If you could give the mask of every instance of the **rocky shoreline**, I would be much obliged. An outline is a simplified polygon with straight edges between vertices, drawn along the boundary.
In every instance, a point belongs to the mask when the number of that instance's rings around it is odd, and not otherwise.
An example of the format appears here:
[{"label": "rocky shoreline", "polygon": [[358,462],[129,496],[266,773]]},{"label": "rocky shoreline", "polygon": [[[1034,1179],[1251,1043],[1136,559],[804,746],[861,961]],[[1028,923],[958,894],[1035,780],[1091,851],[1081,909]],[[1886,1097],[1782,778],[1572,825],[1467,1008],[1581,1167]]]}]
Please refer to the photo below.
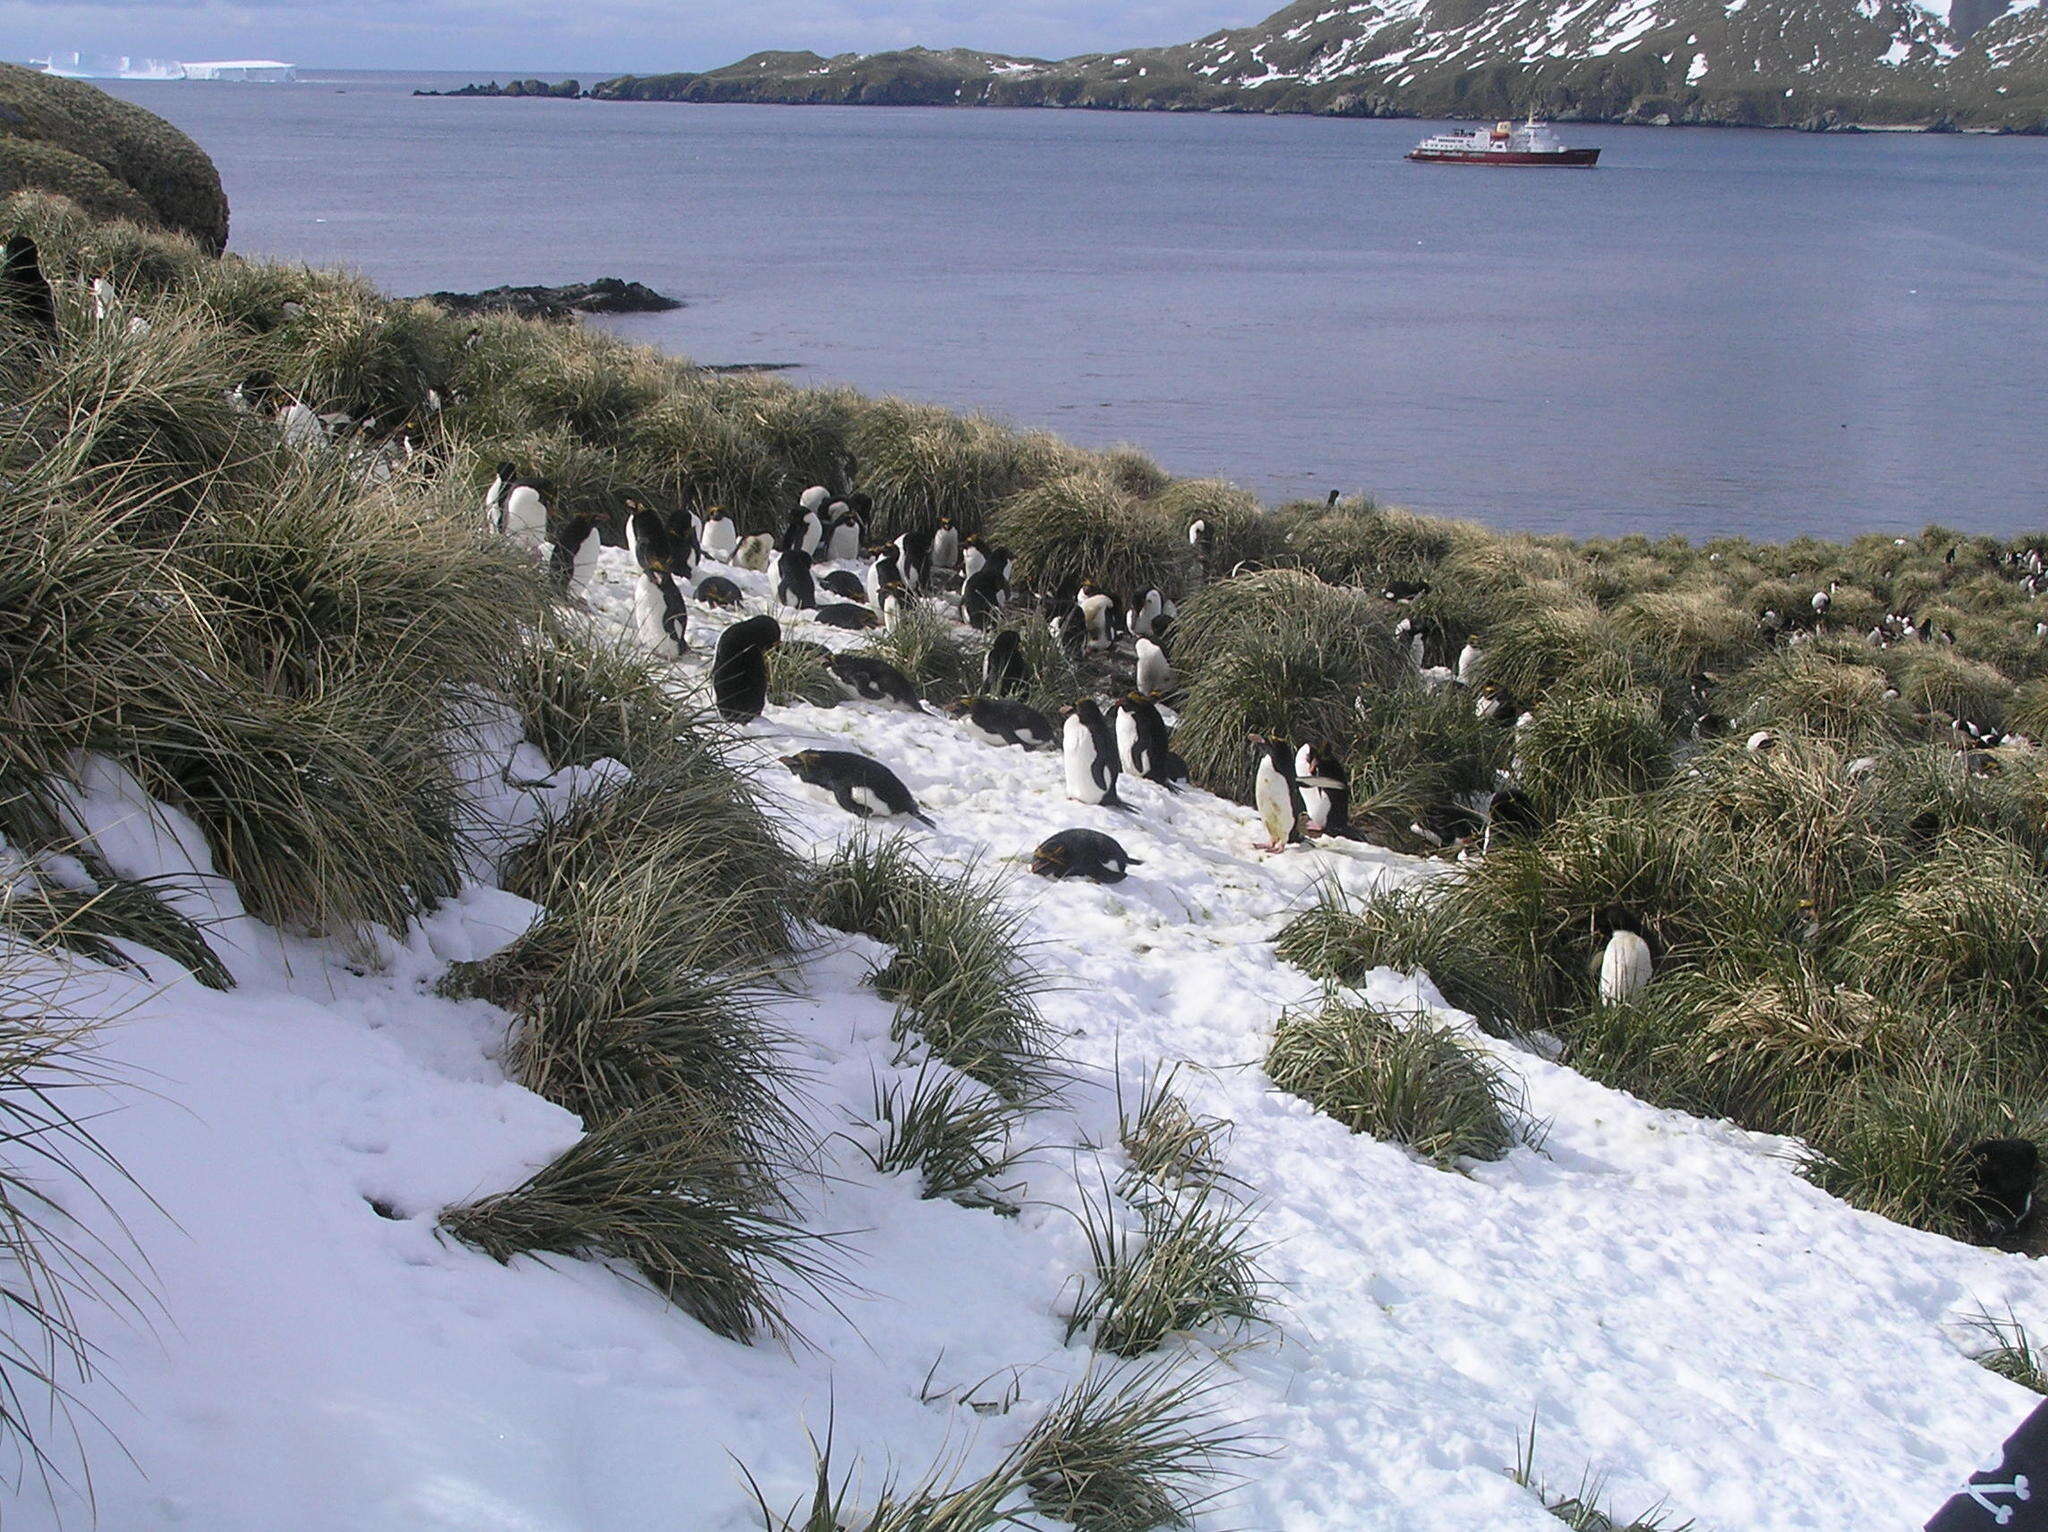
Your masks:
[{"label": "rocky shoreline", "polygon": [[592,282],[550,286],[501,286],[474,293],[437,292],[421,295],[422,299],[462,316],[506,315],[552,322],[566,322],[581,314],[613,315],[667,312],[683,309],[684,303],[639,283],[607,276]]}]

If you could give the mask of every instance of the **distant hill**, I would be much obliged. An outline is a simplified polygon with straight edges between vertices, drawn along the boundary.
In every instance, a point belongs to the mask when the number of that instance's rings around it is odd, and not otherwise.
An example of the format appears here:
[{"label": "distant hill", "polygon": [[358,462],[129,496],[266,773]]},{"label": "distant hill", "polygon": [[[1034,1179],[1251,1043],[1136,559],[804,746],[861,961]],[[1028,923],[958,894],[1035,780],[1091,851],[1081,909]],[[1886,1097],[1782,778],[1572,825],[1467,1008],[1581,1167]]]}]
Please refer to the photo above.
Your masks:
[{"label": "distant hill", "polygon": [[85,83],[57,78],[16,65],[0,64],[0,197],[29,187],[64,194],[99,218],[119,217],[189,235],[216,253],[226,246],[230,210],[216,169],[210,158],[193,140],[156,115]]},{"label": "distant hill", "polygon": [[1051,61],[955,49],[824,56],[807,52],[763,52],[714,71],[608,79],[587,92],[598,99],[906,105],[999,105],[1491,118],[1537,110],[1560,120],[1706,123],[1813,128],[1864,126],[2048,131],[2048,5],[2039,0],[1783,0],[1371,0],[1301,0],[1252,27],[1221,31],[1187,44]]}]

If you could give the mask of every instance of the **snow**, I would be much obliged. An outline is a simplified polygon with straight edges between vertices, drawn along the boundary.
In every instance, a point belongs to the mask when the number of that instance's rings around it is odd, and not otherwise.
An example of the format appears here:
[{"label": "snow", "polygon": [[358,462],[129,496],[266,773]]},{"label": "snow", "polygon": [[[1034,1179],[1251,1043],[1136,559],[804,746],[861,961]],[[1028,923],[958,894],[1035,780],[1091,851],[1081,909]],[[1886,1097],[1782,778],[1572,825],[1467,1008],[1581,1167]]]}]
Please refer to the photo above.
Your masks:
[{"label": "snow", "polygon": [[[552,777],[503,715],[481,708],[465,743],[472,819],[499,828],[463,894],[365,965],[255,923],[213,872],[195,828],[106,762],[85,762],[71,812],[124,874],[181,876],[214,913],[239,989],[206,992],[151,956],[153,984],[81,963],[60,975],[78,1005],[107,1016],[102,1055],[115,1074],[94,1129],[140,1185],[104,1187],[164,1319],[151,1327],[88,1308],[100,1375],[80,1387],[100,1526],[246,1532],[482,1532],[731,1532],[760,1526],[740,1464],[784,1507],[807,1489],[810,1432],[874,1489],[886,1468],[987,1467],[1090,1362],[1059,1321],[1087,1252],[1073,1212],[1115,1170],[1115,1141],[1116,1096],[1174,1062],[1194,1109],[1232,1120],[1227,1166],[1244,1181],[1280,1305],[1278,1331],[1246,1350],[1193,1336],[1182,1349],[1221,1367],[1220,1407],[1272,1447],[1241,1490],[1197,1518],[1204,1532],[1545,1532],[1558,1524],[1503,1474],[1535,1417],[1539,1473],[1566,1490],[1592,1467],[1625,1513],[1662,1498],[1704,1528],[1772,1532],[1916,1528],[2036,1401],[1965,1357],[1960,1322],[1984,1310],[2048,1329],[2048,1284],[2034,1263],[1915,1232],[1848,1209],[1797,1176],[1788,1143],[1653,1108],[1471,1029],[1422,976],[1371,974],[1366,999],[1429,1008],[1499,1055],[1545,1128],[1539,1144],[1461,1175],[1346,1130],[1268,1085],[1259,1064],[1278,1013],[1318,993],[1266,940],[1325,876],[1356,890],[1430,875],[1430,865],[1371,848],[1256,854],[1253,812],[1203,794],[1125,783],[1132,816],[1066,802],[1058,758],[980,744],[950,720],[855,705],[775,708],[743,732],[767,799],[801,848],[820,855],[859,826],[771,763],[803,743],[862,750],[894,768],[938,824],[909,832],[941,864],[1001,868],[1054,988],[1041,1002],[1072,1072],[1062,1100],[1027,1120],[1024,1213],[1012,1220],[929,1201],[859,1156],[874,1078],[909,1069],[888,1041],[891,1009],[860,982],[885,953],[857,938],[822,942],[775,1011],[808,1075],[802,1110],[822,1141],[820,1174],[798,1187],[809,1227],[841,1234],[855,1288],[795,1306],[805,1344],[744,1346],[717,1338],[603,1264],[520,1260],[504,1267],[434,1234],[438,1208],[514,1184],[577,1138],[576,1120],[505,1079],[502,1012],[432,992],[445,964],[495,951],[536,912],[486,883],[493,858],[611,764]],[[1115,888],[1037,883],[1016,864],[1041,837],[1070,824],[1109,830],[1145,864]],[[78,1500],[29,1487],[5,1511],[22,1530],[85,1523]],[[590,597],[597,622],[630,627],[629,565],[607,550]],[[697,686],[722,616],[696,609],[678,685]],[[861,640],[783,613],[788,634],[843,649]],[[79,1219],[113,1237],[103,1218],[74,1196]],[[766,578],[735,573],[758,609]]]},{"label": "snow", "polygon": [[1707,55],[1703,53],[1696,53],[1689,64],[1685,78],[1687,85],[1697,84],[1710,70]]},{"label": "snow", "polygon": [[1895,39],[1878,61],[1880,64],[1895,67],[1906,62],[1911,56],[1911,45],[1904,39]]}]

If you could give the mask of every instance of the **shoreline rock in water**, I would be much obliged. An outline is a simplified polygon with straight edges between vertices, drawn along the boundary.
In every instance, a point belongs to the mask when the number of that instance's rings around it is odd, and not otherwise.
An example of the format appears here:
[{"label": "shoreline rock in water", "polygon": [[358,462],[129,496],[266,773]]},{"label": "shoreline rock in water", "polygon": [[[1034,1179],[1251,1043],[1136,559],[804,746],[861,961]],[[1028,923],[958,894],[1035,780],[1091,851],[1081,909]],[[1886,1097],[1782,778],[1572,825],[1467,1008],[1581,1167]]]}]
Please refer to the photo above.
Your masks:
[{"label": "shoreline rock in water", "polygon": [[422,295],[425,301],[432,302],[458,315],[473,316],[504,314],[555,322],[567,322],[579,314],[609,315],[666,312],[684,308],[682,301],[668,297],[640,283],[607,276],[592,282],[553,286],[502,286],[474,293],[435,292]]}]

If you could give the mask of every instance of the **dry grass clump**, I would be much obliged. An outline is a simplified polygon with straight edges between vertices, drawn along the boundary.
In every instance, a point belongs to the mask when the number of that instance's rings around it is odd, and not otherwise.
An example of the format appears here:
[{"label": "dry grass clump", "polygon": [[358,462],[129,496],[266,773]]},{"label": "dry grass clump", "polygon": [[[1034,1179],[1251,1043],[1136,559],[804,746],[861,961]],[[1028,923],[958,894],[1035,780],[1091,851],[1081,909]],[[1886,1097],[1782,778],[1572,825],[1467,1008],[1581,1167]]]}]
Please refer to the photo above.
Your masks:
[{"label": "dry grass clump", "polygon": [[1943,645],[1923,646],[1899,667],[1899,689],[1904,700],[1916,709],[1943,713],[1987,725],[2001,722],[2006,702],[2013,690],[2010,680],[1992,666],[1969,658]]},{"label": "dry grass clump", "polygon": [[1218,1328],[1236,1334],[1269,1318],[1268,1288],[1257,1267],[1259,1248],[1251,1240],[1251,1212],[1212,1186],[1196,1186],[1188,1191],[1147,1196],[1137,1204],[1138,1228],[1128,1227],[1112,1207],[1084,1201],[1081,1218],[1091,1251],[1092,1274],[1066,1321],[1067,1340],[1086,1334],[1094,1348],[1129,1360],[1156,1350],[1173,1335]]},{"label": "dry grass clump", "polygon": [[1419,1013],[1393,1013],[1331,1000],[1314,1012],[1290,1012],[1281,1018],[1265,1063],[1275,1087],[1299,1096],[1352,1131],[1402,1144],[1447,1169],[1459,1159],[1499,1160],[1521,1141],[1519,1093],[1510,1076],[1491,1059]]},{"label": "dry grass clump", "polygon": [[1015,553],[1014,579],[1032,589],[1050,608],[1065,606],[1083,581],[1091,581],[1125,599],[1153,585],[1174,596],[1184,591],[1190,556],[1183,529],[1174,519],[1119,483],[1114,472],[1099,465],[1061,474],[1011,497],[996,508],[988,522],[988,537]]},{"label": "dry grass clump", "polygon": [[1751,652],[1755,643],[1755,621],[1750,614],[1730,601],[1723,592],[1711,589],[1676,589],[1663,591],[1639,591],[1624,598],[1613,610],[1614,625],[1638,649],[1661,656],[1673,669],[1687,675],[1735,664]]},{"label": "dry grass clump", "polygon": [[1736,732],[1746,737],[1755,730],[1768,728],[1851,744],[1872,744],[1905,737],[1908,716],[1904,709],[1894,709],[1885,696],[1891,685],[1887,673],[1873,665],[1846,662],[1808,646],[1774,651],[1744,669],[1726,688]]},{"label": "dry grass clump", "polygon": [[1449,1004],[1469,1013],[1490,1033],[1507,1036],[1527,1013],[1527,997],[1519,982],[1515,963],[1501,948],[1499,934],[1475,919],[1479,907],[1428,884],[1390,886],[1354,902],[1333,879],[1319,887],[1316,905],[1292,918],[1276,939],[1277,955],[1321,979],[1354,985],[1377,967],[1405,973],[1426,973]]},{"label": "dry grass clump", "polygon": [[1971,1322],[1971,1327],[1989,1344],[1971,1354],[1971,1358],[1984,1368],[2037,1394],[2048,1395],[2048,1360],[2034,1344],[2025,1326],[2009,1313],[2003,1320],[1985,1311]]},{"label": "dry grass clump", "polygon": [[1661,783],[1671,770],[1672,741],[1660,723],[1655,700],[1641,693],[1573,689],[1546,699],[1515,737],[1518,783],[1542,813],[1553,818],[1600,798],[1641,795]]},{"label": "dry grass clump", "polygon": [[1128,1196],[1143,1191],[1146,1184],[1170,1190],[1218,1186],[1230,1179],[1224,1168],[1221,1149],[1231,1125],[1222,1120],[1195,1113],[1175,1088],[1176,1068],[1165,1068],[1155,1072],[1142,1089],[1134,1106],[1121,1105],[1119,1138],[1130,1170],[1118,1189]]},{"label": "dry grass clump", "polygon": [[850,446],[858,461],[858,486],[873,498],[876,521],[871,531],[887,539],[909,530],[930,530],[946,515],[963,535],[981,531],[991,510],[1033,484],[1072,467],[1078,454],[1047,433],[1020,433],[980,415],[963,416],[939,407],[883,398],[851,410]]},{"label": "dry grass clump", "polygon": [[660,689],[661,666],[644,653],[621,641],[605,641],[560,617],[551,617],[524,632],[511,656],[505,692],[520,716],[524,735],[557,771],[610,759],[637,770],[661,760],[679,744],[693,741],[695,730]]},{"label": "dry grass clump", "polygon": [[858,651],[886,660],[902,671],[926,700],[942,701],[979,691],[984,655],[979,644],[963,637],[961,629],[935,606],[913,602],[894,625],[873,631]]},{"label": "dry grass clump", "polygon": [[515,1188],[441,1212],[440,1228],[503,1264],[518,1256],[607,1259],[629,1265],[649,1287],[722,1336],[741,1341],[788,1330],[786,1307],[792,1289],[819,1290],[833,1279],[822,1254],[830,1245],[758,1204],[745,1174],[736,1175],[729,1144],[688,1104],[656,1100],[597,1128]]},{"label": "dry grass clump", "polygon": [[973,873],[949,877],[921,858],[906,839],[861,837],[849,841],[820,869],[813,885],[812,914],[821,924],[870,937],[895,948],[895,955],[870,978],[878,992],[899,1002],[895,1037],[919,1037],[938,1058],[1014,1103],[1036,1098],[1050,1083],[1051,1040],[1033,999],[1044,982],[1018,940],[1019,917],[1006,903],[999,878]]}]

